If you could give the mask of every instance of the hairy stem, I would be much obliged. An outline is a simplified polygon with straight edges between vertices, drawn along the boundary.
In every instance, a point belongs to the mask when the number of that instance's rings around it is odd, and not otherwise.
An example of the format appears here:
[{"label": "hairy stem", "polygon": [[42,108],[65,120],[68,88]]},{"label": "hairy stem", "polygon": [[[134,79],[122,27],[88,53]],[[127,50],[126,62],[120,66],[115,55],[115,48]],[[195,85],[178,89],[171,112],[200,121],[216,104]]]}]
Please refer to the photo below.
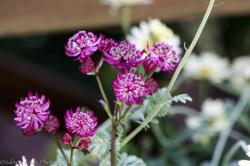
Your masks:
[{"label": "hairy stem", "polygon": [[[168,87],[169,93],[173,87],[174,84],[182,69],[186,63],[191,53],[199,38],[204,28],[210,14],[212,10],[215,0],[210,0],[210,2],[207,9],[205,14],[199,27],[192,42],[190,46],[186,52],[180,63],[171,80]],[[164,105],[163,104],[158,105],[158,107],[150,113],[142,124],[140,125],[125,138],[121,143],[121,148],[124,146],[145,127],[150,123],[150,122],[157,114]]]},{"label": "hairy stem", "polygon": [[249,100],[250,89],[248,88],[245,90],[243,90],[243,93],[240,98],[239,102],[238,102],[230,116],[230,122],[229,127],[225,130],[222,131],[218,140],[216,144],[216,147],[214,151],[212,159],[211,166],[218,166],[219,162],[220,162],[221,156],[227,141],[233,128],[235,123],[236,123],[238,119],[245,109],[248,104]]},{"label": "hairy stem", "polygon": [[58,138],[54,135],[52,135],[52,138],[60,151],[62,154],[62,155],[66,162],[68,166],[70,166],[69,160],[68,159],[64,151]]},{"label": "hairy stem", "polygon": [[186,51],[182,59],[173,76],[168,86],[169,93],[171,91],[181,71],[187,62],[194,48],[197,43],[200,36],[205,26],[211,12],[214,5],[215,0],[210,0],[208,7],[200,25],[189,47]]},{"label": "hairy stem", "polygon": [[75,148],[71,147],[70,156],[70,166],[73,166],[73,157],[74,149]]},{"label": "hairy stem", "polygon": [[95,75],[99,88],[102,96],[104,100],[106,105],[105,106],[104,110],[105,110],[110,119],[112,119],[111,111],[108,99],[104,90],[101,80],[99,76],[99,75],[98,71]]},{"label": "hairy stem", "polygon": [[112,130],[111,145],[111,166],[116,166],[116,130],[117,126],[116,119],[118,106],[115,102],[114,112],[112,118]]},{"label": "hairy stem", "polygon": [[222,166],[228,166],[230,161],[239,148],[242,148],[246,153],[248,152],[247,145],[244,141],[241,140],[237,142],[233,145],[225,156],[225,157],[222,163]]}]

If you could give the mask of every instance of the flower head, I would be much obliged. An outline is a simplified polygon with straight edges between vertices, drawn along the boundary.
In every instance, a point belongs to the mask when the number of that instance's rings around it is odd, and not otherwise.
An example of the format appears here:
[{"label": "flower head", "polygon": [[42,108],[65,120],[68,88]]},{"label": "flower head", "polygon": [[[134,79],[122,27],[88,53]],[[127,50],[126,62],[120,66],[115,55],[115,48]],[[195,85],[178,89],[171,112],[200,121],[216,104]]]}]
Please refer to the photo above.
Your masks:
[{"label": "flower head", "polygon": [[103,39],[100,44],[99,46],[99,50],[102,52],[109,52],[111,48],[117,46],[118,43],[112,39],[111,39],[105,38],[107,39]]},{"label": "flower head", "polygon": [[229,75],[229,63],[227,59],[219,57],[219,56],[213,53],[208,52],[204,52],[199,56],[195,55],[191,55],[191,56],[184,68],[184,72],[183,72],[185,76],[193,78],[199,80],[203,80],[205,79],[215,83],[220,83],[226,79]]},{"label": "flower head", "polygon": [[63,138],[61,138],[64,144],[66,145],[70,145],[72,141],[72,138],[70,134],[69,133],[65,133],[62,137]]},{"label": "flower head", "polygon": [[90,56],[94,54],[98,49],[100,43],[102,39],[102,36],[98,36],[91,32],[84,31],[80,31],[74,35],[70,38],[65,46],[65,53],[67,56],[77,58],[75,59],[80,60]]},{"label": "flower head", "polygon": [[127,37],[128,41],[136,45],[138,47],[136,48],[144,49],[148,46],[146,45],[151,45],[154,43],[165,42],[172,46],[178,53],[181,53],[180,42],[180,37],[175,34],[174,33],[172,29],[167,26],[162,22],[158,19],[150,19],[147,21],[141,21],[138,27],[133,27],[131,28],[131,32]]},{"label": "flower head", "polygon": [[142,64],[145,59],[145,54],[143,50],[137,50],[135,45],[132,44],[125,41],[121,41],[121,42],[113,46],[109,49],[108,50],[103,52],[104,60],[108,63],[120,69],[128,69],[132,67],[136,67],[140,64]]},{"label": "flower head", "polygon": [[15,112],[15,116],[14,120],[15,120],[17,126],[21,128],[25,134],[29,135],[33,135],[35,133],[39,131],[41,131],[44,126],[45,122],[48,117],[50,113],[49,106],[50,108],[50,101],[47,101],[45,96],[43,94],[41,97],[37,95],[38,94],[34,95],[31,93],[29,93],[28,96],[23,99],[15,104],[16,109]]},{"label": "flower head", "polygon": [[49,115],[49,116],[45,122],[43,129],[46,133],[50,133],[53,134],[56,132],[60,125],[60,123],[57,117],[52,115]]},{"label": "flower head", "polygon": [[148,91],[148,94],[151,95],[156,92],[159,88],[159,84],[152,78],[150,78],[146,80],[145,84]]},{"label": "flower head", "polygon": [[76,146],[75,144],[75,148],[76,148],[85,153],[87,153],[89,148],[91,144],[91,139],[87,137],[85,138],[86,137],[82,138],[77,142]]},{"label": "flower head", "polygon": [[95,71],[94,73],[95,69],[95,65],[94,62],[90,57],[86,57],[86,58],[80,60],[79,69],[81,72],[81,73],[89,75],[94,75]]},{"label": "flower head", "polygon": [[[176,69],[180,60],[180,57],[176,50],[173,49],[172,46],[171,46],[166,43],[155,43],[153,46],[153,47],[148,46],[147,49],[149,55],[147,60],[144,64],[144,66],[146,69],[146,71],[148,67],[147,63],[149,64],[151,63],[153,64],[163,71],[168,72],[172,71]],[[150,62],[147,62],[148,60]]]},{"label": "flower head", "polygon": [[14,166],[35,166],[35,161],[33,157],[30,162],[31,163],[27,162],[27,160],[25,156],[22,156],[22,161],[18,161],[18,163]]},{"label": "flower head", "polygon": [[76,134],[80,137],[90,137],[94,135],[96,131],[97,123],[97,119],[94,115],[93,112],[86,108],[81,109],[80,107],[77,107],[76,111],[74,113],[72,109],[67,110],[66,114],[65,115],[65,119],[66,127],[70,133],[75,134]]},{"label": "flower head", "polygon": [[113,81],[112,86],[115,93],[115,95],[117,99],[118,100],[127,103],[125,104],[139,103],[143,101],[142,98],[146,96],[147,96],[148,92],[144,81],[143,80],[142,76],[139,76],[135,74],[132,72],[126,72],[124,73],[120,72],[115,80]]}]

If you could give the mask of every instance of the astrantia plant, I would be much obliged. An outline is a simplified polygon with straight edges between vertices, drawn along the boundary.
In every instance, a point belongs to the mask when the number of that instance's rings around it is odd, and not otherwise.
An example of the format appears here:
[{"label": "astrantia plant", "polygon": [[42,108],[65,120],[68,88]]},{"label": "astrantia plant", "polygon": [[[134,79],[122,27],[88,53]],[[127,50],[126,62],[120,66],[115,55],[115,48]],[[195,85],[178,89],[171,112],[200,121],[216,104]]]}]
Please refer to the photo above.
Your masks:
[{"label": "astrantia plant", "polygon": [[[35,95],[30,94],[25,98],[16,104],[15,119],[17,126],[21,128],[25,134],[32,135],[41,131],[52,135],[58,148],[57,163],[68,166],[79,165],[82,161],[86,166],[89,162],[95,165],[106,166],[146,166],[145,161],[135,156],[129,155],[121,150],[130,141],[141,131],[160,118],[164,117],[169,114],[172,103],[177,102],[185,103],[192,100],[187,94],[183,94],[174,96],[172,93],[173,87],[180,73],[187,61],[203,29],[214,4],[214,0],[211,0],[208,9],[195,37],[185,54],[182,57],[177,47],[166,41],[158,41],[150,43],[144,48],[139,48],[135,45],[127,41],[117,41],[100,34],[97,34],[83,30],[78,32],[68,39],[65,45],[65,55],[78,62],[80,73],[88,75],[92,75],[96,78],[102,97],[101,103],[108,119],[101,125],[97,125],[97,118],[92,110],[85,107],[78,107],[75,109],[69,109],[65,111],[64,121],[60,122],[55,116],[51,114],[50,103],[45,96]],[[114,101],[109,101],[102,84],[100,76],[100,71],[104,62],[119,71],[112,83],[113,94],[115,97]],[[163,72],[165,75],[172,76],[167,87],[160,87],[160,85],[154,77],[155,72]],[[135,129],[128,133],[126,126],[134,120],[139,124]],[[62,134],[58,133],[58,129],[61,124],[65,133]],[[78,156],[79,152],[83,152],[81,157]],[[140,113],[142,118],[137,118]],[[60,139],[55,135],[60,134]]]}]

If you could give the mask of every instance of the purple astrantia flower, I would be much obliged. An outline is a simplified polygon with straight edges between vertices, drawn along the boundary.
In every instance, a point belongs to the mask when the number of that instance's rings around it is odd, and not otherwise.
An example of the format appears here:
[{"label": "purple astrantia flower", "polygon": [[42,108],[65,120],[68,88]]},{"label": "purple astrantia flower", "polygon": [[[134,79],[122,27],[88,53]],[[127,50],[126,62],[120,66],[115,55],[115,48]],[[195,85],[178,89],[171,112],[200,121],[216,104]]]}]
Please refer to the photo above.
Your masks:
[{"label": "purple astrantia flower", "polygon": [[63,143],[66,145],[70,145],[72,141],[72,138],[70,134],[69,133],[65,133],[62,137],[63,138],[61,138]]},{"label": "purple astrantia flower", "polygon": [[80,61],[79,67],[79,71],[80,69],[81,73],[89,75],[94,75],[95,73],[95,66],[94,62],[90,57],[86,57],[86,58],[80,60],[79,63]]},{"label": "purple astrantia flower", "polygon": [[[166,43],[156,43],[152,46],[154,47],[147,47],[149,55],[147,61],[151,61],[146,63],[152,63],[156,65],[157,67],[163,71],[168,72],[172,71],[176,69],[179,63],[180,59],[180,57],[176,50],[173,49],[172,46],[171,46]],[[145,62],[144,65],[145,67]]]},{"label": "purple astrantia flower", "polygon": [[46,133],[54,134],[56,132],[60,125],[60,123],[57,117],[52,115],[49,115],[49,116],[45,122],[43,129]]},{"label": "purple astrantia flower", "polygon": [[46,98],[44,95],[40,96],[36,94],[34,96],[33,94],[29,92],[27,97],[26,97],[20,100],[22,101],[16,103],[15,106],[16,108],[14,122],[15,120],[17,126],[21,128],[23,130],[24,134],[31,135],[35,134],[37,132],[42,130],[44,126],[45,122],[48,117],[50,113],[49,106],[50,108],[50,101],[46,100]]},{"label": "purple astrantia flower", "polygon": [[117,100],[124,102],[129,105],[129,104],[136,103],[140,103],[144,100],[141,99],[146,96],[147,96],[148,92],[142,77],[137,75],[132,72],[126,72],[124,73],[120,72],[115,80],[113,81],[112,86],[116,96]]},{"label": "purple astrantia flower", "polygon": [[146,83],[146,87],[148,90],[148,94],[151,95],[155,93],[159,88],[159,84],[152,78],[150,78],[146,80],[145,85]]},{"label": "purple astrantia flower", "polygon": [[146,60],[145,61],[143,64],[145,71],[149,73],[152,72],[154,72],[156,70],[157,66],[157,64],[156,64],[151,60],[149,58]]},{"label": "purple astrantia flower", "polygon": [[91,32],[84,31],[80,31],[78,32],[70,38],[65,46],[65,53],[67,56],[77,58],[75,59],[80,60],[90,56],[94,54],[98,49],[100,43],[103,37],[100,35],[99,37],[93,33]]},{"label": "purple astrantia flower", "polygon": [[114,67],[127,70],[132,67],[137,67],[138,65],[143,63],[146,57],[146,55],[144,51],[142,50],[138,50],[134,44],[129,43],[126,41],[122,41],[117,44],[113,46],[109,49],[106,49],[106,51],[103,51],[104,60],[108,63],[112,65]]},{"label": "purple astrantia flower", "polygon": [[76,111],[74,113],[72,109],[67,110],[67,111],[64,118],[65,118],[66,127],[70,133],[75,134],[76,134],[80,137],[90,137],[94,135],[96,131],[97,123],[97,119],[94,115],[93,112],[86,108],[81,109],[80,107],[77,107]]}]

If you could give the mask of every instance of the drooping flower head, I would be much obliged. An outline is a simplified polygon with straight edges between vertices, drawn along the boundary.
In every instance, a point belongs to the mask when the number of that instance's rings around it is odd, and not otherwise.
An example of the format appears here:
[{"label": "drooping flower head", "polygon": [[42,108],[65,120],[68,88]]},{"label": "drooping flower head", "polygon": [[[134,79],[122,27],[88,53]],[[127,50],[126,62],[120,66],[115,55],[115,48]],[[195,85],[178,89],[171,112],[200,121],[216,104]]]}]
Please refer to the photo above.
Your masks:
[{"label": "drooping flower head", "polygon": [[126,69],[126,70],[132,67],[136,67],[144,62],[146,56],[143,50],[138,50],[134,44],[129,43],[126,41],[122,41],[117,44],[113,46],[109,49],[108,50],[103,52],[104,60],[108,63],[112,65],[114,67],[121,69]]},{"label": "drooping flower head", "polygon": [[147,49],[149,55],[147,60],[144,64],[145,69],[149,71],[152,70],[152,66],[149,66],[150,63],[150,65],[154,64],[155,66],[163,71],[168,72],[172,71],[176,69],[180,60],[180,57],[176,50],[174,50],[172,46],[171,46],[166,43],[157,43],[153,44],[153,47],[148,46]]},{"label": "drooping flower head", "polygon": [[61,138],[63,143],[66,145],[70,145],[72,142],[72,138],[70,134],[69,133],[65,133],[62,137],[63,138]]},{"label": "drooping flower head", "polygon": [[142,98],[146,96],[147,96],[148,92],[144,80],[143,82],[143,77],[137,75],[132,72],[126,72],[124,73],[120,72],[119,74],[118,72],[117,78],[113,81],[112,86],[116,96],[117,100],[124,102],[129,105],[129,104],[136,103],[140,103],[144,100]]},{"label": "drooping flower head", "polygon": [[16,125],[22,129],[24,133],[28,135],[32,135],[39,131],[41,131],[44,126],[45,122],[48,117],[50,113],[49,106],[50,108],[50,101],[46,100],[46,98],[44,95],[40,96],[36,94],[36,95],[31,94],[33,93],[28,93],[28,96],[22,99],[21,100],[21,101],[16,103],[15,106],[16,107],[14,120],[16,123]]},{"label": "drooping flower head", "polygon": [[94,75],[95,73],[95,66],[94,62],[90,57],[86,57],[86,58],[80,60],[79,63],[80,61],[79,65],[79,69],[81,72],[82,73],[88,75]]},{"label": "drooping flower head", "polygon": [[96,131],[97,123],[97,119],[94,115],[93,112],[86,108],[81,109],[80,107],[77,107],[76,111],[74,113],[72,109],[68,109],[66,113],[64,118],[65,118],[66,127],[70,133],[78,135],[80,137],[90,137],[94,135]]},{"label": "drooping flower head", "polygon": [[102,38],[101,34],[99,37],[93,33],[91,32],[84,31],[80,31],[78,32],[70,38],[65,46],[65,53],[67,56],[77,58],[75,59],[80,60],[90,56],[94,54],[98,49],[100,43],[102,39]]},{"label": "drooping flower head", "polygon": [[60,123],[57,117],[52,115],[49,115],[49,116],[45,122],[43,129],[46,133],[50,133],[53,134],[56,132],[60,125]]},{"label": "drooping flower head", "polygon": [[155,93],[159,88],[159,84],[152,78],[148,78],[150,79],[147,79],[145,83],[146,85],[147,91],[148,89],[148,94],[151,95]]},{"label": "drooping flower head", "polygon": [[75,148],[76,148],[85,153],[87,153],[89,148],[91,144],[91,139],[87,137],[85,138],[86,137],[82,138],[77,142],[76,146],[75,144]]}]

